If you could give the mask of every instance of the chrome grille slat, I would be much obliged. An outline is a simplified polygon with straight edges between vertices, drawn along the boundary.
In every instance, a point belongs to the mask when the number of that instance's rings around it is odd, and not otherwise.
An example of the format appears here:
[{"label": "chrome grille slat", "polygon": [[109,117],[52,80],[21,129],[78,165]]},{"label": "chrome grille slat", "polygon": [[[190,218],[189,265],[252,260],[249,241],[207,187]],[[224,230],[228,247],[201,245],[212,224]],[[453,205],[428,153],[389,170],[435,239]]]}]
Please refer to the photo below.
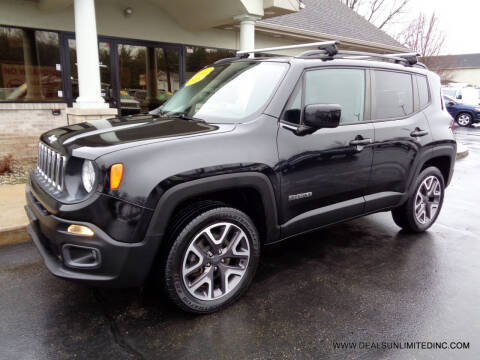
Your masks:
[{"label": "chrome grille slat", "polygon": [[55,185],[58,187],[60,183],[60,158],[61,158],[60,154],[57,153],[56,156],[56,161],[55,178]]},{"label": "chrome grille slat", "polygon": [[38,150],[37,171],[39,175],[43,180],[45,184],[50,186],[56,191],[62,191],[64,186],[64,174],[66,161],[66,157],[64,156],[42,143],[39,143]]}]

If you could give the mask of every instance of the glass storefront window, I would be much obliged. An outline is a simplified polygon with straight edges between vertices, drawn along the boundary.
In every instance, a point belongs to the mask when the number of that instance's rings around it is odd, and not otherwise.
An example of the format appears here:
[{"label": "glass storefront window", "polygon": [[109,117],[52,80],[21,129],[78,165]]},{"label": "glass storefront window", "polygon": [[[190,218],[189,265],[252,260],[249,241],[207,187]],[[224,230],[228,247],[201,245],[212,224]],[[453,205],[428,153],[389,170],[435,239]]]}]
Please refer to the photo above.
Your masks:
[{"label": "glass storefront window", "polygon": [[237,52],[234,50],[220,49],[212,48],[198,47],[186,46],[186,72],[185,77],[187,80],[193,76],[197,72],[206,66],[213,64],[216,61],[224,58],[235,57]]},{"label": "glass storefront window", "polygon": [[[100,75],[102,96],[111,107],[115,107],[114,95],[111,83],[111,71],[110,48],[110,43],[101,41],[98,43],[99,51],[99,57]],[[77,60],[76,53],[76,43],[75,39],[70,39],[68,40],[70,59],[70,66],[72,90],[72,97],[74,101],[79,96]]]},{"label": "glass storefront window", "polygon": [[143,112],[149,111],[158,107],[171,97],[173,93],[179,89],[179,50],[160,47],[141,46],[124,44],[119,44],[118,49],[120,80],[120,107],[122,114],[133,113],[133,106],[137,106]]},{"label": "glass storefront window", "polygon": [[60,55],[58,33],[28,29],[0,27],[0,101],[22,101],[26,102],[39,101],[61,101],[63,97],[62,88],[62,77],[60,63]]}]

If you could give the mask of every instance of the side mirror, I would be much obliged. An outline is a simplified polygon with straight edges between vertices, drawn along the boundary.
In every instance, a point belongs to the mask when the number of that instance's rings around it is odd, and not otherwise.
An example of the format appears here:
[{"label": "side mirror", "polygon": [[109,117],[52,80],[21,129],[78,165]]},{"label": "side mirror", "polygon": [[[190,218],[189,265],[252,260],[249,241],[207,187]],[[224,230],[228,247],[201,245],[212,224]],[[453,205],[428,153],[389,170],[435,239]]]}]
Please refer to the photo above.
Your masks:
[{"label": "side mirror", "polygon": [[305,106],[303,123],[307,126],[311,128],[317,129],[324,128],[333,128],[338,127],[340,122],[341,116],[341,106],[337,104],[313,104]]}]

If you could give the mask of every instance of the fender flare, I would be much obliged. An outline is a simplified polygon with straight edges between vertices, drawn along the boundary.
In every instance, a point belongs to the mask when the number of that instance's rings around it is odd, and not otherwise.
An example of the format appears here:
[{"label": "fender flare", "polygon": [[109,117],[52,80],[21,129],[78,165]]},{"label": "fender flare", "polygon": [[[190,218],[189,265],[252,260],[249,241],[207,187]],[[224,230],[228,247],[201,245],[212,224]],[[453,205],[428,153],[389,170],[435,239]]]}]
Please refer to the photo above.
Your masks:
[{"label": "fender flare", "polygon": [[170,220],[176,207],[181,203],[189,198],[219,191],[247,187],[255,189],[259,194],[264,208],[267,239],[264,239],[264,243],[268,243],[277,240],[280,232],[278,224],[278,215],[275,195],[272,184],[266,175],[256,172],[244,172],[238,173],[218,175],[190,181],[176,185],[165,192],[160,198],[156,206],[146,233],[147,239],[156,238],[158,247],[164,236]]},{"label": "fender flare", "polygon": [[446,188],[450,183],[452,178],[456,160],[457,144],[455,140],[449,142],[445,142],[434,147],[433,151],[432,158],[434,158],[442,156],[446,156],[450,158],[450,166],[448,179],[444,179]]},{"label": "fender flare", "polygon": [[445,179],[445,186],[448,186],[451,180],[453,172],[455,161],[456,155],[456,147],[454,142],[450,143],[436,144],[434,147],[423,153],[419,159],[413,175],[409,180],[407,190],[402,200],[402,204],[409,196],[413,194],[414,188],[413,190],[412,185],[420,173],[424,165],[429,161],[435,158],[443,156],[448,156],[450,159],[450,164],[449,175],[448,179]]}]

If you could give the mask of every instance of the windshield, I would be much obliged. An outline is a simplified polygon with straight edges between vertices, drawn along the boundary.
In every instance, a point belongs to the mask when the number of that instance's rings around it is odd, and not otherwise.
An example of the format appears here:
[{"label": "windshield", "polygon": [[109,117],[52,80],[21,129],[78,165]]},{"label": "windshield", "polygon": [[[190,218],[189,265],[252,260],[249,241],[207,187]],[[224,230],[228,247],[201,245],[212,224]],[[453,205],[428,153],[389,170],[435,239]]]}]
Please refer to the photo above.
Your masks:
[{"label": "windshield", "polygon": [[288,64],[284,63],[264,62],[241,62],[215,65],[204,69],[193,76],[180,91],[176,93],[162,106],[151,113],[156,114],[175,116],[182,116],[201,119],[213,123],[235,123],[248,117],[261,109],[270,98],[288,68]]}]

